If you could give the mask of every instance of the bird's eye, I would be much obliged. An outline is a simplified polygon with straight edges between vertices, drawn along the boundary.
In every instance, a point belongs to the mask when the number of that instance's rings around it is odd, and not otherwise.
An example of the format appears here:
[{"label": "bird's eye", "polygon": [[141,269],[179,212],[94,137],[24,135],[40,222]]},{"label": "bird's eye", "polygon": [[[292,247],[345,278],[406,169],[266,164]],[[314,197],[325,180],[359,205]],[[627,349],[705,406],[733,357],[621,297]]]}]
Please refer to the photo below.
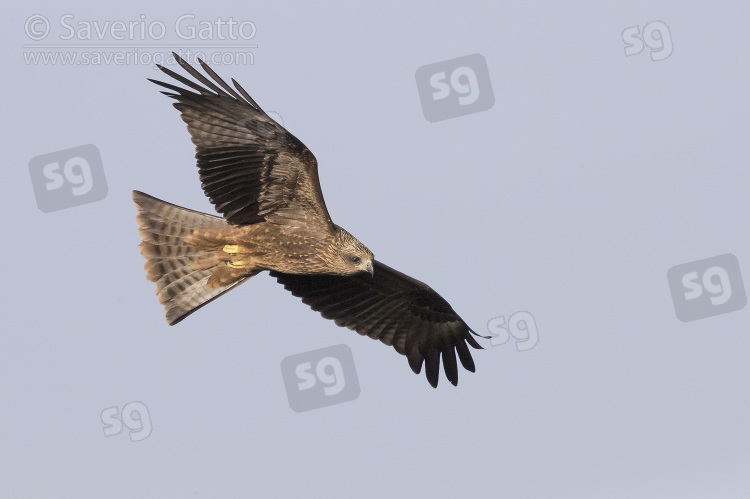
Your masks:
[{"label": "bird's eye", "polygon": [[351,262],[356,265],[360,264],[361,263],[361,259],[359,257],[353,256],[354,257],[350,257]]}]

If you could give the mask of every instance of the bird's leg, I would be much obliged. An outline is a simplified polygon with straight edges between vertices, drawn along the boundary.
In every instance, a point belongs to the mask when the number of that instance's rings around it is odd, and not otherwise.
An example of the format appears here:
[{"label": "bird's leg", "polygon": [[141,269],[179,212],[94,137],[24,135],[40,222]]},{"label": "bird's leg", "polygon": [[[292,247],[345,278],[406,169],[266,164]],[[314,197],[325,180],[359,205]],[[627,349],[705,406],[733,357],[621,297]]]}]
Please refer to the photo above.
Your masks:
[{"label": "bird's leg", "polygon": [[240,259],[236,260],[232,259],[231,255],[239,255],[239,245],[234,244],[230,245],[229,244],[224,246],[222,251],[230,255],[230,257],[226,262],[227,266],[233,269],[244,269],[248,267],[248,263]]},{"label": "bird's leg", "polygon": [[246,278],[255,275],[261,271],[257,267],[257,263],[250,249],[242,245],[236,244],[225,244],[221,249],[213,253],[218,264],[214,269],[205,286],[210,289],[227,286],[241,278]]}]

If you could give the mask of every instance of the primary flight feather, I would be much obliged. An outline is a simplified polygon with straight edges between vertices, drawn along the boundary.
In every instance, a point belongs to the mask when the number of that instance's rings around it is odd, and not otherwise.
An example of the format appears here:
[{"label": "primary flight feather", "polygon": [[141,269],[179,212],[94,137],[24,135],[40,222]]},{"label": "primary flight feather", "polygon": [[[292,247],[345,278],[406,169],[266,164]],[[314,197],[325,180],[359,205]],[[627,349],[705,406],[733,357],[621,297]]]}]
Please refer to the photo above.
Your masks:
[{"label": "primary flight feather", "polygon": [[454,386],[459,381],[456,355],[465,369],[474,372],[474,363],[468,346],[482,348],[472,336],[473,332],[442,297],[425,284],[375,260],[372,252],[352,235],[331,221],[319,183],[316,159],[305,145],[268,116],[235,80],[231,87],[203,62],[199,61],[208,78],[175,54],[176,61],[195,81],[159,65],[160,70],[187,88],[160,81],[149,80],[169,90],[161,92],[177,101],[174,106],[179,110],[196,147],[197,166],[204,191],[222,217],[205,214],[171,204],[135,190],[133,194],[148,279],[156,283],[156,293],[165,310],[167,322],[172,325],[265,269],[296,297],[338,325],[379,340],[406,356],[413,371],[420,374],[423,363],[428,381],[434,388],[438,384],[441,356],[446,376]]}]

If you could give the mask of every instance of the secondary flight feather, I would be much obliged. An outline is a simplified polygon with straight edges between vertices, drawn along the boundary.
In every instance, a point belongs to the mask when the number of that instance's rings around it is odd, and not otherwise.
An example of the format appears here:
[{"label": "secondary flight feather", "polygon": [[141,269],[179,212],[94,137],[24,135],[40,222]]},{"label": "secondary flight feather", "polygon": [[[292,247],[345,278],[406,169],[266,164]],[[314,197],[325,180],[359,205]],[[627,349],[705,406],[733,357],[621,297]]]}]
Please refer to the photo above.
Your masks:
[{"label": "secondary flight feather", "polygon": [[204,61],[198,61],[208,77],[174,54],[177,61],[193,80],[159,65],[159,69],[183,86],[156,80],[149,80],[168,90],[161,92],[174,99],[196,147],[196,158],[203,190],[221,217],[205,214],[171,204],[135,190],[133,194],[148,279],[156,283],[156,293],[165,310],[167,322],[173,326],[198,309],[265,270],[295,296],[338,325],[379,340],[407,357],[411,369],[419,375],[424,364],[427,379],[434,388],[438,383],[441,359],[447,379],[455,386],[458,381],[458,362],[471,373],[476,369],[468,346],[481,348],[472,335],[476,334],[438,293],[425,284],[374,259],[372,251],[331,219],[323,198],[316,159],[306,146],[267,115],[242,87],[232,79],[233,87],[227,84]]}]

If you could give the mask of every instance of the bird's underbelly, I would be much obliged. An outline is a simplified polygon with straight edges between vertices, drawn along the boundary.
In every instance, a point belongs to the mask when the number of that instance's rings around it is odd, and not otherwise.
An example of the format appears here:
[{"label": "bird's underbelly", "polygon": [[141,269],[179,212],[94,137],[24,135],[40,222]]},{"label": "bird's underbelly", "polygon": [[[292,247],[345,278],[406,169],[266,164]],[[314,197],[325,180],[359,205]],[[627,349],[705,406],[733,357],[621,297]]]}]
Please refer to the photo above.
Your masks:
[{"label": "bird's underbelly", "polygon": [[198,229],[186,239],[189,243],[199,248],[213,253],[215,258],[236,271],[246,271],[250,273],[256,273],[262,270],[272,270],[293,274],[325,273],[329,270],[326,264],[325,252],[330,246],[330,236],[322,236],[318,233],[298,228],[288,228],[269,223],[261,223],[242,227],[231,226],[218,229]]}]

